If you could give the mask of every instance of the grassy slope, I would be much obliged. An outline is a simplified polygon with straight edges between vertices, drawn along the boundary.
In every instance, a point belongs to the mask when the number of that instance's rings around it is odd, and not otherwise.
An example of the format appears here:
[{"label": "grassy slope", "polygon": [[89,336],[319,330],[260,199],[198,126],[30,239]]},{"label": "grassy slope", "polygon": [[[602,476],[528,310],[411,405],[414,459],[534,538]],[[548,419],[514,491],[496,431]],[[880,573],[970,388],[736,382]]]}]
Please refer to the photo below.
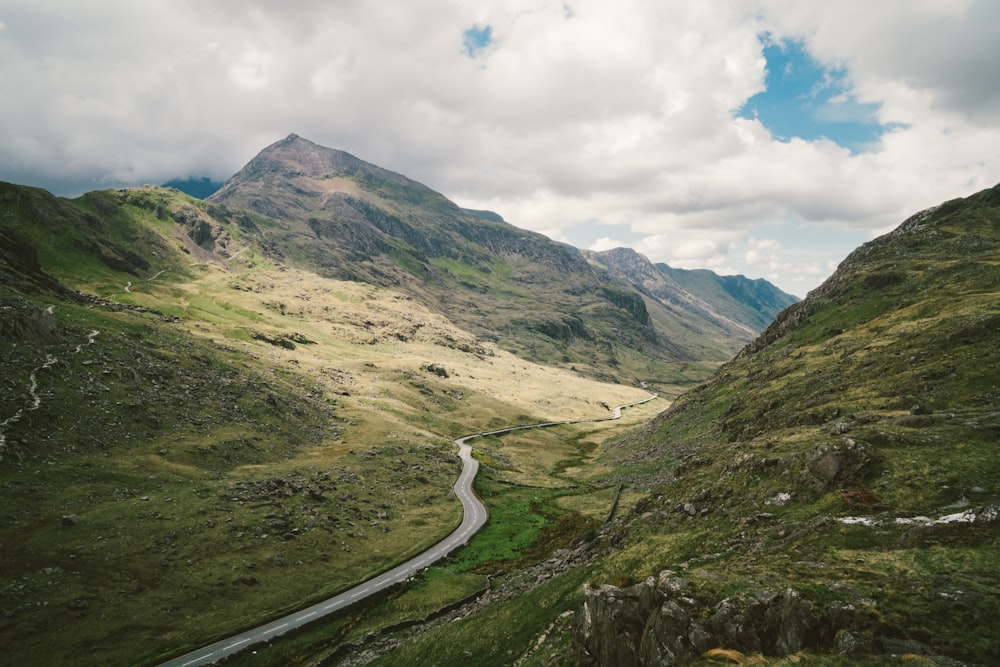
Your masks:
[{"label": "grassy slope", "polygon": [[[790,309],[733,363],[643,431],[624,441],[610,455],[638,479],[664,495],[642,506],[656,518],[633,522],[635,536],[675,534],[675,552],[642,557],[647,568],[691,562],[705,564],[728,577],[793,581],[820,602],[867,597],[878,601],[870,620],[877,632],[925,641],[945,654],[983,662],[996,653],[1000,636],[987,620],[1000,612],[1000,563],[995,552],[1000,534],[996,521],[915,528],[892,521],[917,516],[936,518],[966,509],[996,507],[1000,497],[997,437],[1000,375],[1000,194],[994,189],[914,217],[894,233],[858,249],[809,300]],[[841,488],[871,491],[879,504],[868,508],[849,505],[838,492]],[[685,501],[712,513],[693,521],[671,510]],[[828,518],[861,515],[878,521],[878,528],[841,524]],[[838,452],[839,471],[823,464],[827,451]],[[748,520],[761,511],[776,517],[755,526]],[[792,496],[787,505],[774,503],[782,492]],[[968,596],[948,597],[950,589],[966,590]],[[857,587],[852,591],[837,590],[837,584]]]},{"label": "grassy slope", "polygon": [[[1000,194],[995,189],[915,217],[895,233],[859,248],[825,285],[783,315],[761,338],[705,385],[681,398],[668,412],[605,447],[602,459],[607,479],[620,479],[645,494],[604,539],[617,545],[612,554],[546,583],[526,598],[512,600],[458,622],[439,626],[375,664],[514,664],[533,665],[574,664],[569,621],[559,619],[563,611],[580,609],[582,582],[626,584],[670,568],[691,579],[690,596],[711,602],[741,591],[792,586],[824,611],[835,601],[856,607],[855,627],[883,636],[927,642],[937,653],[981,664],[993,664],[1000,647],[995,621],[1000,611],[1000,524],[996,520],[932,525],[916,517],[936,518],[969,510],[979,513],[1000,505],[1000,459],[997,455],[1000,349]],[[876,505],[848,504],[841,489],[874,493]],[[808,664],[849,664],[834,655],[810,655]],[[844,518],[864,519],[873,525],[841,522]]]},{"label": "grassy slope", "polygon": [[[206,204],[159,188],[93,194],[70,204],[34,190],[5,189],[4,227],[34,243],[41,267],[68,286],[108,298],[97,303],[25,285],[23,292],[3,287],[3,382],[0,386],[4,447],[0,478],[5,513],[0,530],[0,597],[6,660],[68,664],[135,664],[178,650],[337,590],[419,549],[456,525],[459,509],[449,491],[458,467],[450,438],[490,426],[607,413],[603,406],[641,398],[645,391],[607,385],[525,362],[480,341],[403,295],[355,283],[326,280],[266,260],[267,229],[259,219],[211,216]],[[93,246],[88,224],[114,245]],[[433,363],[446,369],[447,377],[427,369]]]}]

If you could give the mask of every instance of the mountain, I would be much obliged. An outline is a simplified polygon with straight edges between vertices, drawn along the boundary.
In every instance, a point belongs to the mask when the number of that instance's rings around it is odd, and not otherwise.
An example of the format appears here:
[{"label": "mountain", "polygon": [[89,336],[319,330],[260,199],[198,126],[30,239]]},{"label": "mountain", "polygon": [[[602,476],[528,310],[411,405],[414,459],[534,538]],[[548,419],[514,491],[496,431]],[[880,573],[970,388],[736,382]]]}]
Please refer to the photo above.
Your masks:
[{"label": "mountain", "polygon": [[673,268],[659,262],[655,267],[672,278],[681,287],[711,307],[719,308],[728,305],[724,310],[733,319],[758,331],[762,330],[772,322],[777,314],[800,299],[795,296],[782,291],[766,280],[762,279],[750,279],[741,275],[719,275],[707,269],[690,270]]},{"label": "mountain", "polygon": [[267,148],[206,202],[158,186],[96,192],[68,201],[34,188],[0,183],[0,607],[6,660],[19,664],[149,664],[333,593],[410,556],[456,526],[454,437],[508,425],[599,416],[648,392],[595,379],[648,378],[654,386],[698,379],[746,340],[736,356],[658,415],[645,403],[651,421],[629,431],[604,421],[481,441],[475,449],[482,464],[476,488],[490,507],[490,522],[468,547],[403,587],[233,664],[329,664],[366,655],[379,664],[639,665],[774,659],[821,664],[993,664],[1000,648],[993,621],[1000,613],[1000,417],[1000,186],[923,212],[851,254],[828,280],[752,337],[789,297],[760,282],[656,265],[628,249],[589,254],[518,229],[489,212],[464,210],[417,182],[294,136]]},{"label": "mountain", "polygon": [[648,303],[633,287],[592,266],[580,250],[510,225],[494,213],[462,209],[424,185],[345,153],[316,145],[294,134],[266,148],[210,198],[208,202],[251,213],[267,221],[259,224],[272,248],[281,248],[283,261],[295,262],[327,277],[365,282],[404,291],[479,336],[526,358],[540,362],[565,364],[603,378],[631,382],[639,375],[654,381],[683,382],[693,363],[724,361],[755,332],[750,327],[739,330],[740,343],[734,344],[729,331],[718,327],[708,335],[698,327],[704,319],[690,322],[683,320],[701,306],[711,307],[711,296],[683,311],[650,312]]},{"label": "mountain", "polygon": [[174,179],[162,185],[166,188],[173,188],[198,199],[205,199],[217,191],[223,184],[213,181],[207,177],[192,177],[184,179]]},{"label": "mountain", "polygon": [[719,345],[728,347],[733,354],[749,342],[783,310],[799,300],[795,297],[783,292],[764,279],[750,280],[743,276],[720,276],[711,271],[674,269],[663,263],[653,264],[642,255],[628,248],[617,248],[601,252],[582,251],[591,264],[604,270],[611,277],[636,290],[647,298],[647,306],[661,330],[669,332],[668,337],[678,339],[694,335],[714,340]]},{"label": "mountain", "polygon": [[613,532],[618,562],[643,562],[643,567],[607,567],[609,578],[647,583],[587,588],[577,647],[585,664],[682,664],[715,647],[776,656],[826,650],[856,661],[872,654],[916,654],[930,664],[992,663],[1000,647],[1000,636],[993,622],[1000,608],[1000,461],[996,450],[1000,426],[1000,190],[1000,186],[914,215],[896,230],[855,250],[825,283],[788,309],[736,358],[654,420],[608,447],[604,464],[617,463],[621,481],[652,489]]}]

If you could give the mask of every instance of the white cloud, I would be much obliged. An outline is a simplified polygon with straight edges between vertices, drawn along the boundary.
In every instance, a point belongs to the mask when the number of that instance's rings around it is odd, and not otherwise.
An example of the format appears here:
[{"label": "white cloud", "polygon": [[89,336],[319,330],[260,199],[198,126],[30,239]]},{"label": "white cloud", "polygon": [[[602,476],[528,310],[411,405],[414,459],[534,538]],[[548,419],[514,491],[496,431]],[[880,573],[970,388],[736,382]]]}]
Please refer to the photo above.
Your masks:
[{"label": "white cloud", "polygon": [[627,244],[623,242],[606,237],[600,237],[587,249],[597,252],[602,252],[616,248],[625,247]]},{"label": "white cloud", "polygon": [[[466,205],[496,210],[512,223],[564,240],[582,223],[599,223],[603,233],[582,245],[598,246],[622,237],[653,260],[781,275],[784,288],[802,293],[842,258],[846,243],[785,243],[781,234],[804,225],[851,242],[890,228],[920,208],[991,185],[1000,178],[1000,79],[993,74],[1000,57],[1000,4],[985,0],[865,0],[728,2],[673,0],[542,0],[378,2],[196,2],[146,3],[98,0],[84,4],[5,0],[0,7],[0,87],[19,93],[6,99],[0,127],[0,179],[44,185],[66,195],[92,188],[202,174],[225,179],[267,144],[293,132],[411,176]],[[798,38],[822,64],[844,67],[851,92],[826,113],[865,113],[876,107],[880,122],[898,124],[869,152],[855,155],[831,142],[776,141],[758,121],[732,117],[734,111],[763,87],[765,66],[760,35],[770,31],[774,39]],[[470,59],[465,40],[468,29],[489,30],[490,44]],[[764,247],[751,238],[780,240],[780,247]]]},{"label": "white cloud", "polygon": [[745,263],[749,266],[753,266],[757,265],[765,267],[773,271],[783,266],[789,269],[789,265],[782,263],[779,258],[779,253],[782,247],[781,243],[773,239],[760,239],[750,236],[746,241],[746,250],[744,256]]}]

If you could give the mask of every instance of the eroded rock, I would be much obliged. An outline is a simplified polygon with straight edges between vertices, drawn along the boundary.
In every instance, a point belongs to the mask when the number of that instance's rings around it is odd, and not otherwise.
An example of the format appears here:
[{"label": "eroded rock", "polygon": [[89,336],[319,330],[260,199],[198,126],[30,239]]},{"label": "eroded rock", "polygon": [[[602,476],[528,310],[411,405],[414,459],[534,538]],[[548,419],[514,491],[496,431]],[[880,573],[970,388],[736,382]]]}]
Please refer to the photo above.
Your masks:
[{"label": "eroded rock", "polygon": [[747,587],[747,591],[719,600],[705,600],[696,595],[689,580],[664,570],[659,576],[625,588],[608,585],[584,586],[584,606],[577,614],[574,627],[574,640],[579,664],[591,667],[665,667],[690,664],[712,648],[721,646],[745,653],[761,653],[767,656],[787,656],[806,650],[832,650],[851,658],[885,651],[894,646],[893,640],[864,634],[854,605],[837,602],[821,610],[793,588],[771,589]]}]

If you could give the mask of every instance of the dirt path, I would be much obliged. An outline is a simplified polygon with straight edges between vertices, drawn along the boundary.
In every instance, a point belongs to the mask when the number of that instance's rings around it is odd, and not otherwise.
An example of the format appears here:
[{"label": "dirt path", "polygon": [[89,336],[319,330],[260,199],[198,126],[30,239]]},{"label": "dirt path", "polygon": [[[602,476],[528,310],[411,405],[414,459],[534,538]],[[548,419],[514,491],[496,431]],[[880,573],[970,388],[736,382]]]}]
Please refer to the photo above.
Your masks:
[{"label": "dirt path", "polygon": [[[7,451],[7,432],[10,426],[20,421],[25,413],[37,410],[42,405],[42,397],[38,390],[38,373],[49,368],[58,362],[58,357],[47,353],[45,361],[30,372],[28,380],[28,400],[25,405],[17,410],[15,414],[0,422],[0,461],[2,461]],[[87,344],[94,344],[94,338],[101,332],[93,329],[87,336]],[[45,312],[51,315],[54,311],[55,306],[49,306]],[[75,348],[75,353],[80,353],[84,344],[80,344]]]}]

